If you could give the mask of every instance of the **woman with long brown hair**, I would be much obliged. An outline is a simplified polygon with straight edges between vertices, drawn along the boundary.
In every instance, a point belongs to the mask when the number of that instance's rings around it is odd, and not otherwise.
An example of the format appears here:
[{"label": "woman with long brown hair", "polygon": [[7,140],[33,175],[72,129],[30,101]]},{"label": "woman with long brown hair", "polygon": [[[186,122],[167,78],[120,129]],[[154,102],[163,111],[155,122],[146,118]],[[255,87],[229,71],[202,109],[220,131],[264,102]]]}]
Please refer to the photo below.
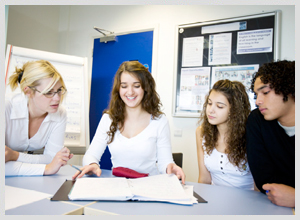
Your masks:
[{"label": "woman with long brown hair", "polygon": [[164,114],[160,111],[161,105],[159,97],[155,89],[155,82],[151,74],[146,67],[137,61],[126,61],[121,64],[115,75],[109,108],[105,110],[99,124],[95,135],[88,150],[84,156],[82,172],[76,172],[72,178],[81,177],[85,174],[92,174],[101,175],[101,170],[99,166],[100,159],[107,145],[110,151],[113,167],[123,167],[131,169],[140,173],[146,173],[150,175],[155,175],[161,173],[175,173],[184,183],[185,177],[182,169],[175,164],[172,157],[169,126],[168,121]]},{"label": "woman with long brown hair", "polygon": [[254,189],[254,182],[247,162],[246,151],[246,146],[245,131],[247,118],[251,110],[249,100],[244,86],[241,82],[225,80],[221,80],[216,82],[206,98],[200,118],[201,125],[196,129],[196,137],[199,172],[198,182],[201,183],[235,187],[245,189]]}]

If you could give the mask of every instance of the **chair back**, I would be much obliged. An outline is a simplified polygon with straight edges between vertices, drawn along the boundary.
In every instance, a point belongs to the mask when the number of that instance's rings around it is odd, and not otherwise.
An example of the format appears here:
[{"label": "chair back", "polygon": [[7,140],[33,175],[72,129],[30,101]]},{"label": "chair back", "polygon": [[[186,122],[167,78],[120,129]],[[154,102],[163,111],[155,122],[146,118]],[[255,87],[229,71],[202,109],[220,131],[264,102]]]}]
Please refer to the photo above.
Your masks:
[{"label": "chair back", "polygon": [[183,154],[181,153],[172,153],[173,159],[176,165],[177,165],[182,168],[183,156]]}]

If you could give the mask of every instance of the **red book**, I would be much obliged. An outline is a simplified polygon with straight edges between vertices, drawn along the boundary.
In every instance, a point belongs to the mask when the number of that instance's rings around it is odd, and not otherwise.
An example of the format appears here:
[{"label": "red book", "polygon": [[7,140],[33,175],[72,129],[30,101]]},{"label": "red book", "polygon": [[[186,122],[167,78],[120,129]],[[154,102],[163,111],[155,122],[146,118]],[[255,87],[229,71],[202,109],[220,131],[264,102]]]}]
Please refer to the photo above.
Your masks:
[{"label": "red book", "polygon": [[122,167],[115,167],[117,168],[113,168],[112,173],[114,176],[130,178],[137,178],[146,177],[150,174],[144,173],[140,173],[134,170],[128,168]]}]

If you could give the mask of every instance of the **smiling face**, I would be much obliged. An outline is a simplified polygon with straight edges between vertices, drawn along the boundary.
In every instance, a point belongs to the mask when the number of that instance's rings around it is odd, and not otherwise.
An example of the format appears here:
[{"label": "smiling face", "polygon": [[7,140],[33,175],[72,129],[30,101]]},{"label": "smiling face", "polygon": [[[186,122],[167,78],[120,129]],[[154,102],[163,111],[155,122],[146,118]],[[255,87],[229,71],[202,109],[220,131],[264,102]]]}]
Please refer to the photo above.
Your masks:
[{"label": "smiling face", "polygon": [[284,102],[283,99],[283,95],[279,94],[276,94],[274,90],[270,88],[269,84],[264,84],[261,80],[260,78],[257,78],[254,84],[254,91],[256,95],[256,105],[258,106],[261,113],[267,121],[268,120],[273,120],[277,119],[282,125],[284,125],[285,119],[290,113],[290,111],[294,108],[293,106],[294,102],[293,102],[291,97],[289,97],[288,101]]},{"label": "smiling face", "polygon": [[[38,90],[33,93],[33,89],[28,88],[28,90],[32,90],[31,93],[27,93],[27,94],[29,98],[29,109],[34,115],[38,116],[43,115],[49,113],[55,113],[58,109],[60,103],[61,97],[60,95],[56,94],[51,98],[47,98],[46,96],[39,92],[37,91],[43,91],[48,85],[51,81],[53,79],[49,78],[45,78],[47,79],[42,79],[39,81],[39,85],[34,88]],[[56,91],[62,87],[62,85],[60,81],[58,81],[50,91],[56,92]]]},{"label": "smiling face", "polygon": [[141,107],[141,103],[144,96],[144,91],[142,88],[140,81],[133,75],[125,71],[121,75],[121,80],[119,92],[121,98],[125,104],[127,109],[128,108],[139,108]]},{"label": "smiling face", "polygon": [[217,92],[214,90],[212,90],[208,98],[207,106],[206,108],[206,112],[207,118],[210,124],[214,125],[218,125],[226,124],[226,122],[227,122],[230,110],[230,105],[227,99],[221,92]]}]

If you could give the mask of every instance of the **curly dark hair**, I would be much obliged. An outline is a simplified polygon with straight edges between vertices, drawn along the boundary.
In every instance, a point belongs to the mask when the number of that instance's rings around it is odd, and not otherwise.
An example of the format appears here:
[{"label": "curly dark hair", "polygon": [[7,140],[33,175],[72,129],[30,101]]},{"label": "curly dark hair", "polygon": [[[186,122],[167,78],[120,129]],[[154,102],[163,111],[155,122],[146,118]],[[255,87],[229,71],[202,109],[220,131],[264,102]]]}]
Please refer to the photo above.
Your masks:
[{"label": "curly dark hair", "polygon": [[108,113],[112,121],[110,129],[107,133],[109,137],[108,145],[113,142],[115,133],[117,129],[122,130],[124,125],[125,117],[125,104],[121,98],[119,92],[121,84],[121,76],[123,72],[127,72],[131,74],[138,79],[144,92],[144,96],[141,102],[142,108],[150,114],[151,114],[154,119],[159,117],[159,116],[164,113],[160,110],[162,105],[158,94],[156,91],[156,85],[154,80],[151,74],[147,68],[138,61],[124,61],[120,66],[115,75],[114,80],[109,107],[103,113]]},{"label": "curly dark hair", "polygon": [[246,122],[251,110],[250,104],[247,92],[245,86],[241,82],[237,81],[231,81],[226,79],[217,81],[213,86],[206,97],[200,117],[199,124],[201,123],[202,133],[205,140],[204,144],[205,150],[210,155],[216,146],[218,139],[218,131],[217,126],[209,123],[206,112],[209,96],[212,91],[220,92],[226,97],[230,105],[229,118],[227,123],[228,129],[227,128],[225,143],[226,141],[226,148],[225,152],[228,156],[229,162],[243,170],[245,164],[247,163],[246,150]]},{"label": "curly dark hair", "polygon": [[253,76],[253,78],[251,84],[251,89],[254,93],[254,84],[257,78],[260,78],[261,82],[265,84],[269,84],[270,88],[274,90],[276,94],[282,94],[283,96],[283,100],[285,103],[288,99],[288,95],[292,95],[292,96],[295,101],[295,61],[291,61],[284,60],[280,61],[267,63],[261,66],[258,71]]}]

